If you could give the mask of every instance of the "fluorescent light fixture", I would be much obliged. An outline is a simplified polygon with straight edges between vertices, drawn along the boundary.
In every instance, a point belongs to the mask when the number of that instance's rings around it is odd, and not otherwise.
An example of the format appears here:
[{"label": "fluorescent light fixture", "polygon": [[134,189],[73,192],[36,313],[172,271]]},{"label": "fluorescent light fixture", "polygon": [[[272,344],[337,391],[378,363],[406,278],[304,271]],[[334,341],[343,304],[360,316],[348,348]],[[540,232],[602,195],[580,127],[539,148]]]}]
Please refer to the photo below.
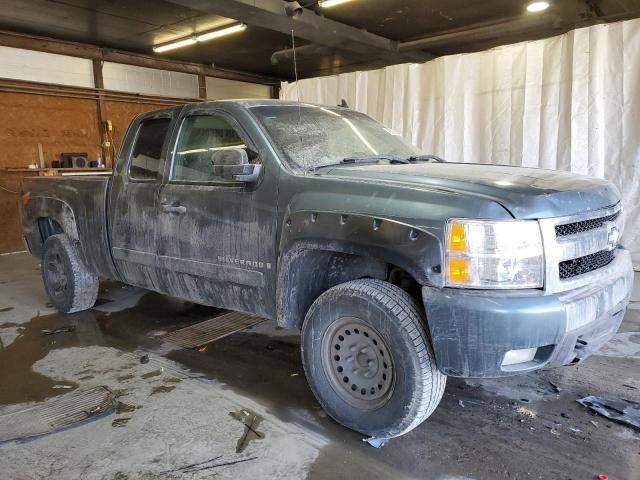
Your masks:
[{"label": "fluorescent light fixture", "polygon": [[353,0],[320,0],[319,2],[319,6],[323,8],[329,8],[343,4],[351,1]]},{"label": "fluorescent light fixture", "polygon": [[247,24],[236,24],[231,26],[217,30],[212,31],[207,33],[196,35],[196,41],[201,42],[210,40],[231,34],[243,31],[247,28]]},{"label": "fluorescent light fixture", "polygon": [[197,43],[206,41],[242,31],[247,28],[247,24],[233,24],[233,25],[204,33],[195,35],[191,37],[178,40],[164,44],[152,47],[154,52],[159,53],[179,48]]},{"label": "fluorescent light fixture", "polygon": [[196,37],[191,37],[193,38],[188,38],[169,43],[163,45],[155,46],[153,48],[154,52],[159,53],[179,48],[197,43]]},{"label": "fluorescent light fixture", "polygon": [[527,9],[530,12],[534,13],[543,11],[549,8],[550,4],[548,2],[544,1],[535,1],[528,4]]}]

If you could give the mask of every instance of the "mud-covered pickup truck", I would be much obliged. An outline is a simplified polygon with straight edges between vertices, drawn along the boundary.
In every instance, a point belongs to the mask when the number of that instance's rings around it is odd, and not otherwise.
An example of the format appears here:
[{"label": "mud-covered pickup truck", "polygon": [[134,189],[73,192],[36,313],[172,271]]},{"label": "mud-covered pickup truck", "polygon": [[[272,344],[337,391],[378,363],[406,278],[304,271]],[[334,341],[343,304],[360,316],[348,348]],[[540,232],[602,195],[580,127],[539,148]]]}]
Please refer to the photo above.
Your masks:
[{"label": "mud-covered pickup truck", "polygon": [[139,115],[131,122],[112,176],[87,176],[25,179],[22,198],[24,235],[30,253],[41,258],[43,281],[52,304],[65,314],[93,307],[101,276],[204,304],[275,319],[281,327],[301,329],[302,358],[307,379],[319,402],[335,420],[378,441],[411,431],[431,414],[443,395],[446,377],[497,377],[580,362],[615,334],[627,306],[633,278],[630,254],[617,243],[623,226],[619,192],[606,181],[560,172],[491,165],[449,163],[423,152],[365,115],[343,108],[270,100],[203,102]]}]

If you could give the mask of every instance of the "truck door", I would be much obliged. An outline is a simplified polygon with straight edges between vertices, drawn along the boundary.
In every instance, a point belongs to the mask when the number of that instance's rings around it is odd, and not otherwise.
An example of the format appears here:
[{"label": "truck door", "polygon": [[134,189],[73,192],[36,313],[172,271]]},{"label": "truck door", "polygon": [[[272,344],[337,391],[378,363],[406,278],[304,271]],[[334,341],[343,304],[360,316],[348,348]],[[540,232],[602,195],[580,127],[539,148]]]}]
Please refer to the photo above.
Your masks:
[{"label": "truck door", "polygon": [[156,261],[157,198],[161,185],[164,162],[168,146],[171,129],[179,110],[171,109],[137,117],[132,123],[127,133],[127,138],[123,144],[128,150],[122,151],[113,176],[109,200],[109,224],[112,253],[121,280],[127,283],[162,292]]},{"label": "truck door", "polygon": [[[277,183],[279,171],[275,165],[266,165],[256,145],[239,123],[229,113],[197,105],[186,107],[179,121],[179,129],[165,172],[165,182],[159,194],[157,245],[158,263],[167,273],[168,283],[164,286],[170,294],[204,304],[254,313],[271,318],[275,318],[276,250],[276,217]],[[263,172],[257,183],[245,184],[218,176],[214,168],[215,152],[229,148],[246,149],[251,163],[263,163]]]}]

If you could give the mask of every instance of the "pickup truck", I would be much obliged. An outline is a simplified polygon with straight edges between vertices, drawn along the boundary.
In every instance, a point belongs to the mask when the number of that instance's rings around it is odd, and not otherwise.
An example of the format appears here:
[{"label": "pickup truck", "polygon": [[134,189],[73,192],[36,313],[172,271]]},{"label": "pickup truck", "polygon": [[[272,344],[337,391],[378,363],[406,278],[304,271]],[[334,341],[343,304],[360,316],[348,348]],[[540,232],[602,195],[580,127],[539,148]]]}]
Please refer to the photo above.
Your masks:
[{"label": "pickup truck", "polygon": [[301,351],[306,377],[318,401],[336,421],[379,442],[414,429],[432,413],[443,395],[446,377],[500,377],[578,363],[604,344],[618,329],[629,300],[633,277],[630,255],[618,242],[624,225],[619,192],[607,181],[562,172],[494,165],[450,163],[422,151],[366,115],[345,108],[274,100],[242,100],[197,103],[141,114],[130,124],[112,175],[24,179],[21,215],[29,253],[41,258],[43,282],[52,304],[64,314],[92,308],[101,276],[188,300],[276,320],[280,327],[301,329]]}]

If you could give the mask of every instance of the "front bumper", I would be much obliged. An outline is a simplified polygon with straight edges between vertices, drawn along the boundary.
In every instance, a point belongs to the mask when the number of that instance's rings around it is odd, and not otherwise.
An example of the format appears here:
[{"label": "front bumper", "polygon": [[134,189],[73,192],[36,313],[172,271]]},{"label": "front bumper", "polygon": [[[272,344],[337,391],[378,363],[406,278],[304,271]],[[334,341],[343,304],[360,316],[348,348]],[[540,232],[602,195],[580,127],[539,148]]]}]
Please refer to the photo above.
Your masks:
[{"label": "front bumper", "polygon": [[[522,373],[542,368],[578,363],[606,343],[616,332],[623,318],[633,286],[633,269],[629,252],[619,247],[613,262],[603,269],[587,274],[593,276],[593,281],[582,287],[564,292],[545,295],[543,291],[498,291],[424,287],[422,293],[438,368],[446,375],[460,377],[496,377]],[[504,356],[510,350],[538,348],[532,360],[503,367]]]}]

